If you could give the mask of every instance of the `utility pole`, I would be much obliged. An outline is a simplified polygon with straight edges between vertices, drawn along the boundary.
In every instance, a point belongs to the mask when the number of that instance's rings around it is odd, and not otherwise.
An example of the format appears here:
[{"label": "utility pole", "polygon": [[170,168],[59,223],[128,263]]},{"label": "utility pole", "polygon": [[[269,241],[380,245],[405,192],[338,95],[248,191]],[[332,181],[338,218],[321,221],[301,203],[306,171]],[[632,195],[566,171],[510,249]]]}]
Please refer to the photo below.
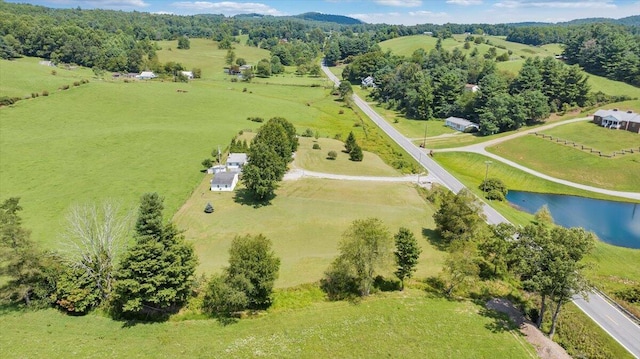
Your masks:
[{"label": "utility pole", "polygon": [[487,197],[486,188],[486,183],[488,176],[489,165],[492,164],[492,161],[488,161],[490,160],[484,162],[486,166],[485,177],[483,185],[483,191],[485,195],[485,199]]},{"label": "utility pole", "polygon": [[421,147],[424,148],[426,148],[426,143],[427,131],[427,127],[428,123],[425,121],[425,129],[423,142]]}]

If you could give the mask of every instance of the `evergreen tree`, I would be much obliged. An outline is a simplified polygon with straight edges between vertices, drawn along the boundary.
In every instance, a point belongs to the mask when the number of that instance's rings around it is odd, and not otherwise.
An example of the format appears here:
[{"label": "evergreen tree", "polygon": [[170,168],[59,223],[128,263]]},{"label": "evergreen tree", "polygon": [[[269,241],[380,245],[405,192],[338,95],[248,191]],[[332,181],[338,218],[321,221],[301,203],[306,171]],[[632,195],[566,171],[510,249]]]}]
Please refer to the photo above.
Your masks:
[{"label": "evergreen tree", "polygon": [[345,142],[344,146],[347,153],[350,153],[352,150],[357,144],[356,142],[354,133],[351,131],[348,136]]},{"label": "evergreen tree", "polygon": [[401,280],[401,290],[404,290],[404,278],[411,278],[416,269],[419,257],[422,251],[413,233],[408,229],[403,227],[399,229],[398,233],[394,237],[396,250],[394,253],[397,267],[395,273],[397,277]]},{"label": "evergreen tree", "polygon": [[363,152],[360,146],[356,143],[352,149],[349,153],[349,157],[351,161],[359,162],[363,160]]},{"label": "evergreen tree", "polygon": [[142,197],[136,226],[135,243],[126,253],[120,264],[114,288],[113,303],[115,312],[123,317],[130,318],[164,318],[167,314],[177,311],[186,301],[191,291],[197,259],[192,246],[184,242],[184,238],[172,223],[162,225],[163,199],[156,193],[147,193]]}]

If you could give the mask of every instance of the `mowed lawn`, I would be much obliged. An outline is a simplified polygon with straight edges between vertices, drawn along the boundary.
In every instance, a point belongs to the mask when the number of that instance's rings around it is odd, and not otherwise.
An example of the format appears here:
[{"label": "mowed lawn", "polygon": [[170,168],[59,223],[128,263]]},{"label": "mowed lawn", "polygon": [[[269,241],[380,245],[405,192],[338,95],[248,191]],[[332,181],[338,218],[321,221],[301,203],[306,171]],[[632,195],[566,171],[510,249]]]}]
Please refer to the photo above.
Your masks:
[{"label": "mowed lawn", "polygon": [[[359,181],[344,181],[324,179],[303,179],[282,182],[276,196],[268,206],[256,207],[244,199],[246,192],[241,186],[236,189],[236,193],[211,192],[208,187],[210,176],[207,176],[190,198],[173,218],[179,228],[184,229],[186,238],[194,243],[200,260],[199,271],[208,274],[218,271],[227,265],[229,247],[232,240],[237,235],[262,233],[273,242],[275,251],[282,262],[277,287],[285,287],[318,281],[338,252],[338,243],[343,233],[354,220],[375,217],[381,219],[388,228],[391,234],[395,234],[402,225],[412,230],[424,251],[416,274],[417,278],[437,274],[441,269],[444,253],[435,250],[423,234],[434,236],[433,208],[421,199],[412,184]],[[207,214],[202,211],[208,201],[216,208],[214,214]],[[393,273],[390,267],[388,273]]]},{"label": "mowed lawn", "polygon": [[429,298],[419,291],[408,290],[404,292],[373,297],[356,304],[345,302],[319,302],[294,311],[269,312],[254,319],[245,319],[233,324],[224,326],[213,320],[195,320],[126,326],[124,322],[119,322],[100,316],[71,317],[52,310],[22,313],[11,313],[0,316],[0,358],[67,358],[71,357],[94,358],[247,358],[260,357],[283,358],[311,358],[382,357],[407,358],[414,357],[437,358],[535,358],[535,352],[519,333],[504,329],[498,316],[473,303]]},{"label": "mowed lawn", "polygon": [[[591,186],[615,190],[636,192],[640,190],[640,153],[620,155],[612,158],[608,158],[587,152],[532,135],[527,135],[486,148],[491,152],[535,170],[555,177]],[[615,142],[615,137],[623,131],[609,131],[610,141]],[[623,133],[625,139],[620,141],[626,141],[627,134]],[[598,127],[593,130],[600,130]]]},{"label": "mowed lawn", "polygon": [[241,130],[256,130],[260,124],[245,119],[256,116],[267,119],[277,116],[285,117],[297,126],[300,132],[309,127],[319,130],[322,136],[347,135],[357,118],[351,111],[340,114],[341,105],[325,89],[316,87],[266,85],[203,80],[181,83],[155,81],[117,82],[93,82],[51,96],[22,101],[13,106],[0,109],[0,198],[21,197],[25,227],[32,230],[34,239],[53,248],[64,225],[64,214],[72,204],[109,199],[120,202],[125,209],[135,209],[139,198],[144,192],[156,191],[166,198],[166,215],[171,216],[185,201],[202,178],[200,162],[218,145],[225,148],[234,134]]},{"label": "mowed lawn", "polygon": [[572,141],[579,144],[601,151],[605,154],[609,155],[614,151],[628,150],[634,148],[640,152],[640,135],[629,131],[608,129],[600,126],[590,121],[586,122],[579,122],[559,126],[546,130],[541,131],[542,134],[554,136],[554,140],[558,138],[564,140]]}]

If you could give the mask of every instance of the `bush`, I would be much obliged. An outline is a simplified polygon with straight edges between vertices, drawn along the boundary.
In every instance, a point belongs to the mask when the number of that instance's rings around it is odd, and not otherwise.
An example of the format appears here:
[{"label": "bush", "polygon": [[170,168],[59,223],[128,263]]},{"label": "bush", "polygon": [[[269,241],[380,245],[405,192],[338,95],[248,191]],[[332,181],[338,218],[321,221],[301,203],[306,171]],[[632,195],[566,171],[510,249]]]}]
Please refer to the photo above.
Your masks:
[{"label": "bush", "polygon": [[73,86],[77,87],[81,85],[82,84],[78,81],[74,81],[73,84]]},{"label": "bush", "polygon": [[42,92],[42,96],[48,96],[49,94],[50,93],[46,90],[43,90]]},{"label": "bush", "polygon": [[354,161],[359,162],[363,160],[363,154],[362,150],[360,146],[356,144],[353,149],[349,152],[351,162],[352,161]]},{"label": "bush", "polygon": [[59,89],[63,90],[67,90],[71,87],[68,85],[64,85]]},{"label": "bush", "polygon": [[4,96],[0,97],[0,106],[6,106],[11,105],[20,100],[20,98],[14,97],[13,97]]},{"label": "bush", "polygon": [[330,300],[342,300],[348,298],[354,298],[359,296],[358,283],[354,275],[350,271],[349,265],[344,260],[336,260],[325,273],[324,277],[320,283],[321,288],[327,295]]},{"label": "bush", "polygon": [[508,192],[506,185],[499,179],[495,178],[489,178],[482,182],[479,187],[485,194],[486,198],[491,200],[495,199],[500,201],[504,200]]},{"label": "bush", "polygon": [[236,289],[236,283],[230,283],[229,278],[225,275],[214,275],[210,280],[207,286],[202,306],[204,312],[211,315],[217,315],[225,317],[229,317],[234,313],[245,309],[248,304],[248,299],[245,293],[241,290]]},{"label": "bush", "polygon": [[207,158],[200,163],[207,169],[213,166],[213,161],[211,159]]},{"label": "bush", "polygon": [[321,148],[321,147],[318,143],[314,143],[312,147],[315,150],[320,150]]},{"label": "bush", "polygon": [[302,133],[302,137],[312,137],[314,134],[315,133],[311,130],[313,129],[308,128]]},{"label": "bush", "polygon": [[332,150],[328,152],[327,158],[331,160],[335,160],[337,157],[337,152]]},{"label": "bush", "polygon": [[264,122],[264,119],[260,117],[249,117],[246,119],[254,122],[260,123]]},{"label": "bush", "polygon": [[213,213],[214,211],[214,207],[210,204],[212,203],[208,202],[204,209],[204,212],[207,213]]},{"label": "bush", "polygon": [[640,284],[639,284],[634,287],[628,288],[621,290],[620,290],[615,293],[617,297],[628,302],[633,303],[640,303]]}]

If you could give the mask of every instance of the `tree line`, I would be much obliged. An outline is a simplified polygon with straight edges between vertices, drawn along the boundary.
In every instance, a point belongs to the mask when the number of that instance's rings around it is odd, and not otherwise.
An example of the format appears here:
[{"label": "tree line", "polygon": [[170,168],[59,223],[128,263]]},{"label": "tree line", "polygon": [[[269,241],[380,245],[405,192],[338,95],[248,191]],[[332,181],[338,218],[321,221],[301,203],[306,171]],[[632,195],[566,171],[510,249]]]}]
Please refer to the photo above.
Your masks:
[{"label": "tree line", "polygon": [[[374,51],[355,57],[343,72],[343,79],[355,82],[369,75],[375,76],[376,87],[372,92],[372,97],[389,108],[398,110],[410,118],[420,119],[443,118],[450,116],[463,117],[478,123],[483,134],[490,134],[519,128],[527,124],[544,120],[552,112],[558,112],[570,107],[592,104],[603,99],[602,95],[590,95],[586,77],[577,66],[568,66],[551,57],[543,59],[528,58],[515,78],[497,70],[494,59],[474,55],[467,56],[457,49],[449,52],[439,45],[428,53],[421,49],[415,51],[410,58]],[[478,92],[465,91],[465,84],[479,84]]]}]

